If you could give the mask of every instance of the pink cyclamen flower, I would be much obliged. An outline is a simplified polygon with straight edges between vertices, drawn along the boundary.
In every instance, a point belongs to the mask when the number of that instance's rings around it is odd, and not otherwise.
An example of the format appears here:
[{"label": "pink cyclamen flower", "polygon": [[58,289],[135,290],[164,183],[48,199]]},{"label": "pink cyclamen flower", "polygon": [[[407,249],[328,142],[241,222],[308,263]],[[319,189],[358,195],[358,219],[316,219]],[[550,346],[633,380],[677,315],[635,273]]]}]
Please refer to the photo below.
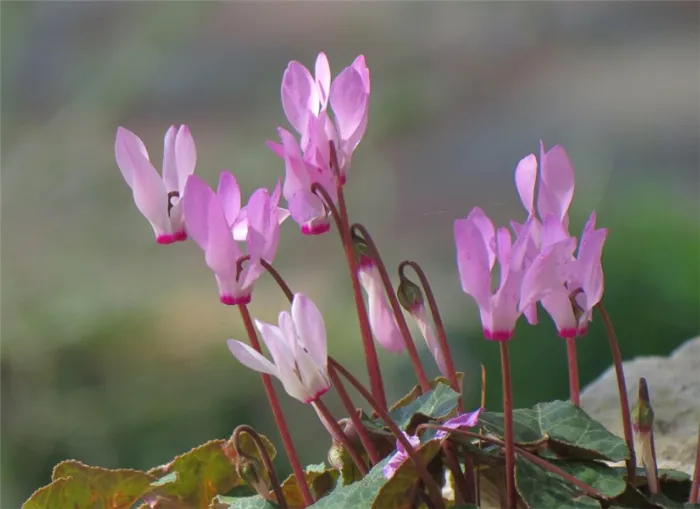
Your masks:
[{"label": "pink cyclamen flower", "polygon": [[[477,425],[480,414],[485,410],[481,407],[474,411],[462,414],[445,422],[442,426],[452,429],[467,428],[471,428]],[[449,433],[443,430],[438,430],[435,436],[436,439],[443,439]]]},{"label": "pink cyclamen flower", "polygon": [[[272,262],[276,253],[279,236],[279,225],[289,216],[288,211],[277,207],[280,195],[279,183],[272,195],[265,189],[259,189],[252,194],[247,205],[241,209],[241,193],[235,177],[227,172],[222,172],[216,194],[199,176],[191,175],[188,179],[185,188],[184,207],[187,230],[195,241],[205,253],[207,265],[214,271],[218,286],[221,302],[228,305],[246,304],[250,302],[254,283],[264,270],[260,260]],[[239,273],[238,260],[246,254],[251,258],[243,264]],[[238,241],[245,242],[246,252],[239,246]]]},{"label": "pink cyclamen flower", "polygon": [[178,241],[182,241],[187,239],[181,203],[186,180],[194,171],[196,163],[196,151],[193,139],[186,125],[178,127],[171,126],[165,134],[162,178],[158,173],[150,161],[145,145],[137,135],[125,128],[118,127],[115,142],[115,155],[117,163],[127,184],[131,187],[136,205],[139,210],[151,224],[159,244],[168,244]]},{"label": "pink cyclamen flower", "polygon": [[289,395],[305,403],[312,403],[331,388],[327,370],[327,348],[326,331],[322,315],[313,302],[302,294],[296,293],[291,306],[291,314],[285,310],[279,314],[279,327],[256,320],[255,323],[272,357],[272,362],[243,342],[229,339],[227,343],[230,350],[236,359],[250,369],[277,377],[282,383]]},{"label": "pink cyclamen flower", "polygon": [[285,178],[282,193],[288,204],[292,218],[300,227],[303,234],[314,235],[325,233],[330,230],[330,216],[322,200],[311,189],[313,184],[317,183],[326,189],[334,203],[337,198],[337,193],[332,172],[320,168],[305,160],[293,135],[283,128],[279,128],[278,131],[282,144],[267,143],[285,161]]},{"label": "pink cyclamen flower", "polygon": [[[555,255],[556,261],[548,272],[548,276],[540,279],[533,284],[547,285],[552,289],[541,301],[542,305],[554,321],[560,336],[564,338],[573,338],[587,333],[588,324],[592,319],[592,309],[602,298],[604,282],[601,259],[603,246],[607,236],[607,229],[595,229],[596,212],[593,212],[584,227],[576,258],[572,255],[575,245],[575,238],[566,241],[567,249],[559,249]],[[543,227],[543,252],[556,250],[556,245],[560,245],[561,239],[568,236],[563,227],[553,216],[548,216]],[[552,278],[556,281],[546,282],[546,278]]]},{"label": "pink cyclamen flower", "polygon": [[371,329],[376,340],[385,349],[392,352],[401,352],[406,348],[405,343],[387,298],[379,270],[374,262],[366,256],[362,256],[358,268],[358,279],[368,297],[368,317]]},{"label": "pink cyclamen flower", "polygon": [[[322,51],[317,57],[314,78],[304,65],[295,61],[290,62],[283,76],[281,91],[283,108],[289,122],[301,136],[301,146],[305,156],[319,167],[331,169],[330,144],[336,152],[338,166],[335,171],[344,183],[353,152],[359,143],[366,129],[369,108],[370,78],[364,56],[360,55],[331,82],[331,70],[326,56]],[[328,114],[328,104],[333,112],[333,119]]]},{"label": "pink cyclamen flower", "polygon": [[[300,135],[300,142],[287,130],[280,128],[278,132],[282,143],[268,142],[268,146],[285,161],[286,173],[283,194],[288,202],[293,219],[299,224],[303,234],[322,234],[330,229],[330,220],[322,202],[310,189],[314,183],[321,185],[329,194],[334,204],[336,200],[336,186],[344,184],[354,151],[364,134],[367,124],[370,91],[369,72],[363,56],[359,56],[331,82],[330,68],[325,53],[320,53],[316,62],[315,77],[299,62],[291,61],[283,76],[281,95],[284,111],[290,123]],[[333,112],[333,117],[329,113],[329,105]]]},{"label": "pink cyclamen flower", "polygon": [[[456,220],[454,224],[454,233],[457,255],[457,262],[463,291],[473,297],[479,307],[484,334],[488,340],[507,341],[512,337],[517,319],[525,308],[538,301],[551,290],[551,284],[535,284],[532,280],[539,281],[531,276],[526,278],[533,265],[546,275],[546,268],[556,259],[556,255],[564,248],[563,243],[557,244],[556,249],[541,255],[537,264],[531,263],[525,258],[533,221],[531,217],[520,230],[514,243],[508,229],[503,227],[495,230],[491,221],[480,208],[474,208],[465,219]],[[491,289],[492,273],[497,260],[500,271],[500,282],[494,294]]]},{"label": "pink cyclamen flower", "polygon": [[[410,457],[400,440],[397,439],[396,444],[396,451],[384,466],[383,469],[383,473],[386,479],[391,479],[402,464]],[[417,448],[420,444],[420,437],[409,435],[403,431],[401,431],[406,439],[408,440],[412,447]]]}]

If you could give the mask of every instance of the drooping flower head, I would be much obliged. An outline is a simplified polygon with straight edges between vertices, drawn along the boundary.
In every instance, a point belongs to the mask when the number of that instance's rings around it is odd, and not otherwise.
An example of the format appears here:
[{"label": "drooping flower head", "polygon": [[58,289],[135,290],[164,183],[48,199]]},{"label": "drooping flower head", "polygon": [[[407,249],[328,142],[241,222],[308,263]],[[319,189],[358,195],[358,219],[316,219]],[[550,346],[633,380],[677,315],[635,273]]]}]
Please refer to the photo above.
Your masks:
[{"label": "drooping flower head", "polygon": [[[207,265],[214,271],[219,289],[221,303],[229,305],[246,304],[250,302],[254,283],[264,270],[260,260],[272,262],[276,253],[279,236],[279,226],[289,214],[286,210],[278,207],[280,192],[279,183],[271,196],[267,189],[258,189],[251,196],[246,206],[241,208],[241,193],[235,177],[227,172],[222,172],[216,194],[199,176],[193,175],[188,178],[185,188],[184,206],[187,229],[191,236],[205,253]],[[251,258],[240,266],[238,261],[247,254]],[[245,251],[238,243],[244,243]]]},{"label": "drooping flower head", "polygon": [[301,293],[296,293],[291,306],[291,314],[285,310],[279,314],[279,326],[255,320],[255,323],[272,357],[272,362],[242,341],[228,339],[228,347],[236,359],[250,369],[277,377],[282,383],[289,395],[305,403],[312,403],[331,388],[327,370],[327,344],[325,327],[322,315],[313,302]]},{"label": "drooping flower head", "polygon": [[[556,245],[556,249],[539,256],[535,263],[526,259],[526,253],[533,223],[532,217],[521,228],[514,243],[508,229],[503,227],[495,230],[492,222],[480,208],[474,208],[466,218],[454,221],[454,230],[458,267],[463,291],[474,298],[479,308],[485,337],[492,340],[507,341],[512,337],[517,319],[527,307],[539,300],[551,290],[551,284],[536,284],[547,271],[556,258],[556,254],[565,247],[563,242]],[[499,266],[499,283],[495,292],[492,291],[492,276],[497,261]]]},{"label": "drooping flower head", "polygon": [[281,91],[283,109],[289,122],[300,136],[299,143],[287,130],[280,128],[279,133],[282,143],[267,142],[269,147],[279,156],[285,160],[286,172],[283,194],[289,205],[294,220],[298,223],[305,234],[320,234],[328,231],[330,224],[322,203],[310,190],[310,186],[315,183],[322,185],[335,201],[335,186],[344,184],[354,151],[366,130],[369,107],[370,79],[364,57],[360,55],[331,82],[331,73],[326,54],[320,53],[316,61],[314,77],[302,63],[291,61],[283,75]]},{"label": "drooping flower head", "polygon": [[118,127],[115,142],[115,155],[118,166],[126,182],[132,190],[136,206],[151,224],[158,244],[168,244],[187,239],[181,202],[184,195],[185,181],[194,171],[196,163],[196,151],[193,139],[187,126],[183,125],[178,128],[171,126],[165,134],[162,177],[158,173],[150,161],[145,145],[137,135],[122,127]]}]

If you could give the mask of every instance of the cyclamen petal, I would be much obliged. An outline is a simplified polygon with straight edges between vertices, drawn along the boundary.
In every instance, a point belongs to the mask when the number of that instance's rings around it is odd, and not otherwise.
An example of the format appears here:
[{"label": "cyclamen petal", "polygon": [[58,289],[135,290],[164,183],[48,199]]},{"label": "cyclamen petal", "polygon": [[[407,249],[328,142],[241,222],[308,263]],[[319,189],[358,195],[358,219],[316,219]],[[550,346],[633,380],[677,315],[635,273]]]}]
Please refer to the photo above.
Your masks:
[{"label": "cyclamen petal", "polygon": [[568,210],[572,200],[574,191],[574,171],[568,156],[563,148],[558,145],[545,152],[544,145],[541,141],[540,159],[540,187],[537,206],[541,221],[550,213],[555,215],[568,228]]},{"label": "cyclamen petal", "polygon": [[[386,479],[391,479],[401,465],[405,461],[410,457],[400,440],[397,439],[396,444],[396,451],[384,466],[382,471]],[[417,448],[420,444],[420,437],[409,435],[403,431],[401,431],[413,448]]]},{"label": "cyclamen petal", "polygon": [[[452,429],[465,428],[471,428],[477,425],[480,414],[485,410],[480,407],[477,410],[459,415],[445,422],[442,426]],[[435,436],[436,439],[444,439],[448,434],[445,430],[438,430]]]}]

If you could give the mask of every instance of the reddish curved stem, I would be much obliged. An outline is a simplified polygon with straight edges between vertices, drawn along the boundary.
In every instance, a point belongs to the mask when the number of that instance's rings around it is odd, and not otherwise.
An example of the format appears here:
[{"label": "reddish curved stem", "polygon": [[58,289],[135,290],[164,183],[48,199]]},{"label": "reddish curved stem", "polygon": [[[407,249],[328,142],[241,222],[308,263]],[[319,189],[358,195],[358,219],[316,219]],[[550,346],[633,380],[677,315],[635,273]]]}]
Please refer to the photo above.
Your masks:
[{"label": "reddish curved stem", "polygon": [[[267,397],[270,403],[274,419],[280,433],[284,448],[290,462],[291,467],[295,475],[300,492],[307,506],[314,504],[314,499],[306,482],[306,478],[291,437],[282,411],[269,375],[261,372],[261,376]],[[262,353],[260,344],[249,312],[246,305],[238,305],[240,313],[252,346],[257,352]]]}]

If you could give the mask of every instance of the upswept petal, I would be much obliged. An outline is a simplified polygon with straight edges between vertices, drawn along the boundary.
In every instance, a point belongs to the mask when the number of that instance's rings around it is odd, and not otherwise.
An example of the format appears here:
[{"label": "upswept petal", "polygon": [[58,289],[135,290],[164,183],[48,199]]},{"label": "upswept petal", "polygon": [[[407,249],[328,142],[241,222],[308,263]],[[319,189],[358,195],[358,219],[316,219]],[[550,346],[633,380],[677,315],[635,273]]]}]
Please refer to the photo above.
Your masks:
[{"label": "upswept petal", "polygon": [[208,225],[209,207],[210,201],[216,198],[210,187],[198,175],[191,175],[187,180],[185,187],[185,192],[181,203],[183,207],[185,217],[185,221],[188,233],[199,246],[202,250],[206,251],[208,246],[209,238],[209,229]]},{"label": "upswept petal", "polygon": [[[292,345],[295,343],[293,335],[290,339],[288,331],[284,331],[279,327],[255,319],[255,324],[261,335],[263,340],[269,351],[281,381],[288,387],[287,384],[291,380],[290,388],[294,386],[294,380],[299,385],[301,385],[296,375]],[[297,393],[300,391],[296,388]],[[279,323],[282,324],[282,319]]]},{"label": "upswept petal", "polygon": [[241,194],[239,186],[235,177],[230,172],[224,171],[220,175],[217,191],[218,198],[221,202],[228,225],[232,227],[236,224],[241,210]]},{"label": "upswept petal", "polygon": [[359,267],[358,276],[360,282],[368,296],[368,316],[371,328],[377,342],[385,349],[392,352],[402,352],[405,348],[404,340],[396,323],[395,318],[387,300],[378,270],[374,265]]},{"label": "upswept petal", "polygon": [[562,286],[541,299],[541,304],[553,320],[561,337],[576,337],[578,325],[571,302],[569,298],[569,291]]},{"label": "upswept petal", "polygon": [[326,108],[328,101],[331,82],[331,72],[328,59],[324,52],[320,52],[317,57],[315,64],[315,81],[318,88],[320,104],[322,110]]},{"label": "upswept petal", "polygon": [[535,188],[537,177],[537,159],[534,154],[530,154],[521,160],[518,164],[515,170],[515,177],[516,187],[522,202],[529,215],[532,216],[533,212]]},{"label": "upswept petal", "polygon": [[361,74],[354,67],[347,67],[333,81],[330,91],[330,101],[338,131],[338,135],[341,140],[347,140],[355,134],[367,113],[367,106],[368,98]]},{"label": "upswept petal", "polygon": [[175,141],[175,157],[177,170],[178,186],[172,190],[177,189],[182,195],[188,176],[194,173],[197,157],[195,143],[187,125],[181,125],[177,133]]},{"label": "upswept petal", "polygon": [[[556,243],[567,240],[571,238],[560,218],[553,214],[548,214],[542,223],[541,236],[541,249],[545,250]],[[573,255],[573,250],[571,254]],[[575,246],[575,238],[574,241]]]},{"label": "upswept petal", "polygon": [[307,68],[297,61],[291,61],[284,73],[282,83],[281,92],[282,104],[284,112],[288,120],[298,133],[302,134],[306,128],[309,115],[314,115],[318,114],[320,102],[317,85]]},{"label": "upswept petal", "polygon": [[267,189],[262,188],[257,190],[252,194],[246,207],[248,223],[248,230],[246,240],[249,254],[253,257],[261,257],[267,261],[271,262],[274,257],[278,239],[279,225],[277,221],[276,212],[270,211],[270,197]]},{"label": "upswept petal", "polygon": [[327,346],[326,329],[322,315],[319,310],[313,302],[301,293],[294,294],[291,310],[291,314],[301,343],[308,351],[316,366],[325,368],[327,364]]},{"label": "upswept petal", "polygon": [[262,355],[246,344],[237,340],[229,339],[228,338],[227,343],[229,349],[235,358],[241,363],[247,367],[256,371],[278,377],[278,371],[271,362]]},{"label": "upswept petal", "polygon": [[505,227],[500,227],[496,230],[495,243],[495,249],[498,262],[500,266],[500,280],[499,285],[503,285],[510,270],[510,264],[512,244],[512,239],[509,230]]},{"label": "upswept petal", "polygon": [[601,262],[603,245],[604,245],[608,231],[607,229],[595,229],[595,212],[593,212],[585,226],[582,235],[578,252],[577,267],[577,273],[586,297],[587,308],[590,309],[601,300],[604,288],[604,281]]},{"label": "upswept petal", "polygon": [[167,131],[164,138],[163,163],[162,176],[165,186],[167,192],[176,191],[180,191],[184,189],[184,181],[181,189],[178,179],[177,165],[175,147],[175,142],[178,131],[176,126],[172,125]]},{"label": "upswept petal", "polygon": [[573,239],[565,239],[539,254],[527,269],[521,284],[520,299],[521,309],[535,304],[546,296],[563,288],[566,277],[566,270],[563,265],[570,263],[573,246]]},{"label": "upswept petal", "polygon": [[[463,291],[472,296],[480,307],[486,308],[490,307],[491,287],[491,267],[490,258],[495,257],[489,250],[487,246],[490,239],[484,238],[482,231],[479,227],[479,222],[478,218],[482,217],[487,219],[479,209],[474,209],[466,219],[462,219],[454,221],[454,234],[456,249],[458,270]],[[493,228],[491,224],[491,238],[493,238]]]},{"label": "upswept petal", "polygon": [[208,235],[207,247],[205,251],[206,264],[223,279],[235,278],[236,270],[236,262],[242,255],[240,248],[234,240],[232,236],[230,228],[226,220],[222,204],[215,196],[209,202],[207,219]]},{"label": "upswept petal", "polygon": [[140,138],[128,129],[118,126],[115,141],[115,157],[119,168],[128,186],[133,188],[132,181],[132,177],[135,172],[143,171],[148,166],[152,167],[146,147]]},{"label": "upswept petal", "polygon": [[127,146],[127,152],[132,161],[133,172],[131,176],[131,181],[134,199],[137,208],[152,225],[156,236],[172,233],[171,223],[168,213],[168,198],[163,181],[153,166],[143,156],[142,152],[135,152],[135,146]]},{"label": "upswept petal", "polygon": [[540,170],[541,178],[537,204],[540,218],[545,218],[549,213],[553,214],[568,227],[567,214],[574,194],[574,171],[568,156],[563,148],[558,145],[545,152],[544,145],[541,141]]},{"label": "upswept petal", "polygon": [[351,65],[360,75],[362,79],[363,85],[365,89],[365,92],[368,96],[370,93],[370,72],[365,59],[364,55],[358,55],[355,59]]}]

